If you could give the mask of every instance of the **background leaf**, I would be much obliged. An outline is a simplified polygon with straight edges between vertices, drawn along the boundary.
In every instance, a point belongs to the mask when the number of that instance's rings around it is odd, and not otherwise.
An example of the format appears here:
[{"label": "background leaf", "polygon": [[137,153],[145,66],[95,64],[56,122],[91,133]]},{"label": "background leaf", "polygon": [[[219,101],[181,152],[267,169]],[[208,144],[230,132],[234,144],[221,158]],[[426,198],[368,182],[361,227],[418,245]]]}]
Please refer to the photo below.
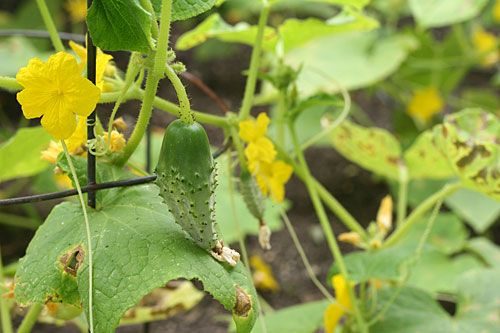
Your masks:
[{"label": "background leaf", "polygon": [[[251,328],[257,314],[255,289],[241,261],[234,269],[218,262],[207,252],[200,248],[173,222],[167,206],[163,204],[156,185],[150,184],[117,189],[112,198],[106,196],[105,206],[98,210],[89,210],[93,249],[94,271],[94,308],[95,328],[97,332],[112,332],[127,309],[135,305],[142,297],[153,289],[164,285],[170,280],[182,277],[189,279],[197,278],[203,282],[204,288],[223,304],[226,309],[232,309],[235,305],[235,284],[241,287],[251,298],[253,307],[248,317],[241,319]],[[88,310],[88,255],[84,260],[75,277],[68,273],[61,261],[64,254],[80,246],[82,252],[87,253],[86,236],[82,212],[79,204],[66,202],[57,206],[38,230],[31,242],[16,274],[16,297],[19,302],[44,302],[49,298],[79,305],[81,299]],[[100,165],[98,169],[104,169],[103,174],[125,176],[124,172],[107,165]]]},{"label": "background leaf", "polygon": [[393,137],[391,133],[383,129],[374,127],[369,128],[360,126],[346,120],[329,134],[334,148],[338,151],[345,157],[355,163],[368,170],[387,177],[391,179],[399,179],[399,169],[398,165],[401,159],[401,148],[398,141]]},{"label": "background leaf", "polygon": [[440,27],[462,22],[473,18],[478,15],[488,2],[488,0],[448,0],[444,1],[438,0],[410,0],[410,7],[414,17],[419,25],[425,28]]},{"label": "background leaf", "polygon": [[467,250],[480,255],[486,262],[489,266],[494,267],[500,267],[500,247],[492,242],[488,239],[484,237],[479,237],[470,240],[467,245]]},{"label": "background leaf", "polygon": [[[196,16],[210,9],[216,4],[218,0],[174,0],[172,6],[172,12],[171,17],[172,21],[183,20]],[[156,14],[158,18],[160,17],[162,0],[151,0]]]},{"label": "background leaf", "polygon": [[151,32],[151,25],[152,23],[151,14],[144,9],[140,4],[138,0],[129,0],[125,1],[115,0],[94,0],[89,10],[87,16],[87,22],[90,34],[95,45],[104,50],[114,51],[121,50],[137,51],[148,54],[150,48]]},{"label": "background leaf", "polygon": [[20,128],[12,138],[0,146],[0,182],[15,178],[22,177],[31,176],[40,172],[47,168],[49,163],[41,160],[41,150],[47,148],[52,137],[41,127],[34,127],[30,128]]}]

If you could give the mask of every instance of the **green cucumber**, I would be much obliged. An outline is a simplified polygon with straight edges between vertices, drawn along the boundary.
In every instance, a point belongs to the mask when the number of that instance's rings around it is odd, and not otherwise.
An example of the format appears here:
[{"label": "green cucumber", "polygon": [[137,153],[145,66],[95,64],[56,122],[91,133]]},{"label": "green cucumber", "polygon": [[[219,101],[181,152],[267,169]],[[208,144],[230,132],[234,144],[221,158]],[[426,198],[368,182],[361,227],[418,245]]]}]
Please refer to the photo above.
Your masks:
[{"label": "green cucumber", "polygon": [[226,261],[232,265],[239,259],[239,254],[231,249],[225,248],[219,236],[220,232],[215,219],[215,204],[216,172],[207,135],[200,123],[186,124],[180,120],[175,120],[170,124],[165,132],[159,160],[155,170],[157,177],[156,183],[160,188],[160,194],[163,198],[175,220],[197,245],[208,251],[218,260]]},{"label": "green cucumber", "polygon": [[243,197],[245,203],[248,209],[254,217],[260,221],[263,220],[264,215],[265,211],[265,200],[263,195],[255,179],[249,171],[248,169],[243,169],[240,174],[240,191]]}]

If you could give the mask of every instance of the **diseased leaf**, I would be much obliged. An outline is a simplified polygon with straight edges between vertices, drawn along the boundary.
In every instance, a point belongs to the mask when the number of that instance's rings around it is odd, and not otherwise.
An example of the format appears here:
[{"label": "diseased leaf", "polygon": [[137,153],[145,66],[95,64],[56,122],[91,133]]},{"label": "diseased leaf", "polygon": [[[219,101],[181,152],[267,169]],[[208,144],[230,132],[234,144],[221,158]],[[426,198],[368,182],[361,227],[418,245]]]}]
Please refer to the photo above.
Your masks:
[{"label": "diseased leaf", "polygon": [[151,14],[144,9],[140,4],[138,0],[129,0],[125,1],[117,0],[94,0],[89,10],[87,16],[87,22],[90,34],[95,45],[105,50],[113,51],[122,50],[136,51],[148,54],[150,49],[151,41],[151,27],[152,21]]},{"label": "diseased leaf", "polygon": [[297,89],[302,98],[321,92],[335,93],[340,91],[340,85],[348,90],[361,88],[375,83],[385,78],[394,72],[406,58],[409,51],[413,50],[417,45],[415,38],[407,35],[382,35],[378,32],[368,32],[352,31],[350,32],[318,38],[311,41],[300,48],[296,48],[287,53],[284,61],[293,68],[297,68],[303,63],[303,67],[297,81]]},{"label": "diseased leaf", "polygon": [[334,148],[338,151],[345,157],[355,163],[368,170],[392,179],[398,179],[399,175],[399,169],[398,164],[403,163],[401,157],[401,148],[398,141],[393,137],[391,133],[383,129],[374,127],[370,128],[363,127],[346,120],[331,132],[330,136]]},{"label": "diseased leaf", "polygon": [[42,127],[34,127],[30,128],[20,128],[15,135],[6,142],[0,145],[0,182],[15,178],[35,175],[48,167],[48,163],[40,159],[42,150],[48,147],[51,137]]},{"label": "diseased leaf", "polygon": [[494,115],[482,111],[478,109],[466,109],[466,110],[447,116],[443,124],[434,127],[435,140],[438,147],[447,158],[449,163],[464,185],[473,190],[477,191],[497,200],[500,200],[500,146],[498,146],[500,129],[500,122]]},{"label": "diseased leaf", "polygon": [[469,20],[477,16],[488,2],[488,0],[448,0],[444,1],[438,0],[410,0],[409,2],[411,10],[418,24],[424,28],[441,27]]},{"label": "diseased leaf", "polygon": [[426,131],[419,135],[419,136],[409,149],[404,152],[404,159],[409,170],[410,178],[419,178],[442,179],[454,177],[454,171],[450,166],[445,156],[442,154],[433,141],[433,135],[432,131]]},{"label": "diseased leaf", "polygon": [[[251,279],[242,263],[233,268],[218,262],[207,252],[200,248],[173,222],[167,206],[163,204],[156,184],[144,185],[113,189],[102,197],[102,209],[89,209],[89,218],[92,240],[94,294],[93,303],[95,332],[113,332],[121,317],[145,295],[155,288],[163,286],[170,280],[179,278],[198,279],[203,283],[204,289],[223,304],[226,309],[233,309],[240,315],[235,317],[240,332],[250,332],[257,313],[256,294]],[[19,303],[36,302],[45,303],[48,298],[73,304],[82,303],[88,312],[88,251],[82,210],[79,204],[66,202],[55,207],[45,222],[38,230],[30,244],[17,272],[15,294]],[[113,180],[131,177],[126,172],[107,165],[99,165],[98,170],[109,177],[102,180]],[[77,254],[73,265],[70,254]],[[246,302],[251,302],[251,308],[244,307]]]},{"label": "diseased leaf", "polygon": [[[208,10],[214,6],[219,0],[175,0],[172,4],[172,8],[171,17],[172,21],[183,20],[196,16]],[[156,14],[158,18],[160,17],[162,0],[151,0]]]}]

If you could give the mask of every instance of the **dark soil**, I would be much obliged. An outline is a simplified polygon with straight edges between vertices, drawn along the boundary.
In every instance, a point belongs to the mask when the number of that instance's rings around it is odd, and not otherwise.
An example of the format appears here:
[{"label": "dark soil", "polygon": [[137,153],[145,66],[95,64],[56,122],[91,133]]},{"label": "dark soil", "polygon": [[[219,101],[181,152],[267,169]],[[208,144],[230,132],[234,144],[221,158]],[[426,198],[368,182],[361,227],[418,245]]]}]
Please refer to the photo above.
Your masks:
[{"label": "dark soil", "polygon": [[[365,225],[374,218],[381,198],[388,193],[387,185],[377,181],[367,172],[347,161],[332,149],[310,149],[306,156],[313,174],[355,217]],[[297,304],[322,299],[322,295],[310,280],[287,231],[283,230],[272,234],[272,250],[266,252],[260,249],[256,237],[251,236],[246,239],[249,255],[258,254],[271,266],[275,276],[281,287],[279,292],[265,292],[261,295],[275,310]],[[179,60],[183,61],[191,72],[212,88],[223,101],[234,111],[239,108],[244,88],[245,78],[241,73],[248,67],[250,48],[242,47],[229,58],[203,63],[194,60],[193,51],[178,53]],[[289,216],[319,280],[324,282],[333,260],[324,239],[306,189],[302,182],[293,177],[286,187],[287,198],[293,203]],[[190,311],[178,314],[167,320],[149,323],[149,332],[209,332],[213,333],[226,332],[227,322],[215,321],[216,316],[230,313],[208,295]],[[0,226],[0,241],[5,265],[22,256],[34,232],[30,231]],[[214,102],[196,87],[184,80],[187,86],[193,109],[215,114],[222,114]],[[0,91],[0,96],[11,120],[19,119],[21,112],[14,96]],[[121,111],[128,123],[133,123],[141,104],[135,100],[125,104]],[[370,113],[373,122],[386,126],[390,123],[388,114],[382,106]],[[75,327],[59,327],[38,324],[32,332],[79,332]],[[174,117],[156,109],[153,114],[152,123],[165,128]],[[217,146],[223,143],[223,132],[212,126],[206,126],[212,144]],[[169,84],[164,80],[159,90],[159,95],[175,102],[175,95]],[[329,215],[336,236],[346,230],[336,217]],[[117,328],[117,332],[147,332],[144,325]],[[36,204],[37,209],[45,216],[56,202]],[[126,56],[118,53],[114,55],[119,66],[124,69]],[[110,110],[109,106],[99,106],[98,112],[105,120]],[[342,252],[352,251],[352,247],[341,244]],[[16,207],[9,207],[8,211],[19,212]],[[265,109],[253,110],[256,114]],[[17,317],[16,322],[18,325],[21,318]]]}]

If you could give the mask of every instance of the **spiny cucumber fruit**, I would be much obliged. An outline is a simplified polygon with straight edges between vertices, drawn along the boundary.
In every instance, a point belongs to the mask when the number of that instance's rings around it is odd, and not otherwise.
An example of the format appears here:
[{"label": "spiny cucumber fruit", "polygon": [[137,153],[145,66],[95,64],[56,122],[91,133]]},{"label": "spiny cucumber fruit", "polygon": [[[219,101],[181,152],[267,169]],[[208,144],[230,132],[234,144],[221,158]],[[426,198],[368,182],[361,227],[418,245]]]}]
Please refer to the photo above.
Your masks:
[{"label": "spiny cucumber fruit", "polygon": [[225,261],[234,266],[239,258],[239,254],[223,245],[215,218],[215,204],[216,172],[214,162],[210,150],[208,138],[202,126],[196,122],[192,124],[186,124],[180,120],[175,120],[168,127],[164,135],[160,156],[155,172],[158,176],[156,182],[160,189],[160,193],[177,223],[187,232],[196,244],[209,252],[218,260]]}]

